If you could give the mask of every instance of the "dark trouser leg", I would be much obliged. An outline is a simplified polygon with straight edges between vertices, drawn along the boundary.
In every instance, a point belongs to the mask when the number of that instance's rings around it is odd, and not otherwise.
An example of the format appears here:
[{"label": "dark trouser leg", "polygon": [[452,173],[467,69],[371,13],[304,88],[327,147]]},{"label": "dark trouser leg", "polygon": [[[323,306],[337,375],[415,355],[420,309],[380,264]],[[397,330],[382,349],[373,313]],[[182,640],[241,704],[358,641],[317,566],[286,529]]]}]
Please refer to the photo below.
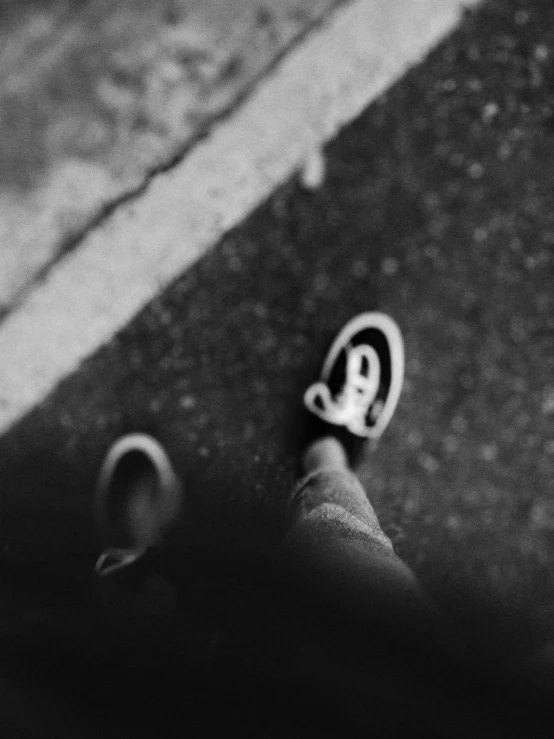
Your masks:
[{"label": "dark trouser leg", "polygon": [[394,552],[390,540],[383,532],[373,509],[359,480],[350,470],[332,467],[319,469],[307,475],[298,485],[294,496],[290,527],[281,547],[280,558],[295,578],[314,590],[330,607],[355,621],[380,622],[388,628],[399,627],[416,632],[432,632],[436,626],[437,614],[409,568]]}]

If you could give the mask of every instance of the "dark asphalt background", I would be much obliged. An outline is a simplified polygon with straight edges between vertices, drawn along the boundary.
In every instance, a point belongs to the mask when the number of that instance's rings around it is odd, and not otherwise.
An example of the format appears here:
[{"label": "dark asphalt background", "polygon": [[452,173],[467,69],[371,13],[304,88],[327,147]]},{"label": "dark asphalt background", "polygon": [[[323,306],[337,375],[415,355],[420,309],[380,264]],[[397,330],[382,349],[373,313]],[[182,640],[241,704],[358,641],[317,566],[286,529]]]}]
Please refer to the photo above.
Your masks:
[{"label": "dark asphalt background", "polygon": [[193,547],[200,542],[216,550],[245,551],[280,540],[294,478],[299,433],[298,402],[336,331],[354,314],[375,308],[392,314],[404,332],[407,356],[406,384],[398,409],[376,452],[365,459],[359,472],[386,530],[400,553],[437,597],[455,600],[467,587],[542,611],[554,604],[552,557],[554,542],[554,266],[554,7],[551,0],[493,0],[465,18],[461,28],[341,134],[326,150],[328,170],[323,188],[308,193],[293,179],[163,294],[0,441],[1,531],[4,560],[22,559],[72,574],[87,572],[99,550],[90,512],[95,476],[105,450],[119,434],[145,429],[165,443],[186,486],[186,506],[173,543]]}]

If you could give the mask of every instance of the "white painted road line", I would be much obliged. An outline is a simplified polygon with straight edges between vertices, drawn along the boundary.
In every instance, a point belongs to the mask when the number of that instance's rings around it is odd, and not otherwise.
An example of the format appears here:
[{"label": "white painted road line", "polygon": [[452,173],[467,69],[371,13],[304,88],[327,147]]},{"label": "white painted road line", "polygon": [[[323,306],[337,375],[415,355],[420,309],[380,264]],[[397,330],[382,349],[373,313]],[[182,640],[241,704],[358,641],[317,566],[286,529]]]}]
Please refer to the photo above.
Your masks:
[{"label": "white painted road line", "polygon": [[43,283],[37,285],[24,302],[0,326],[0,432],[4,431],[38,403],[69,373],[131,320],[136,313],[196,261],[298,169],[314,150],[322,146],[443,38],[459,21],[462,6],[474,4],[473,0],[357,0],[341,7],[322,27],[289,53],[243,105],[219,125],[174,168],[154,178],[145,193],[123,206],[85,238],[77,250],[60,262]]}]

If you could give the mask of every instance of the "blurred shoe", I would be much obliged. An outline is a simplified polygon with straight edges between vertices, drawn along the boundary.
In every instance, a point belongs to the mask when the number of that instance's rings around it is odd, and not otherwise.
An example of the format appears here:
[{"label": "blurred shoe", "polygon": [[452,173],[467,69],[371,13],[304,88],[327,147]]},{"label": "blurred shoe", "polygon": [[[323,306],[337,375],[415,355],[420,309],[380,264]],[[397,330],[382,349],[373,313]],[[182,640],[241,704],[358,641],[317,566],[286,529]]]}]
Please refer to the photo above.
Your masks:
[{"label": "blurred shoe", "polygon": [[108,546],[95,564],[95,573],[105,575],[128,566],[142,556],[148,548],[159,542],[178,515],[182,502],[182,488],[167,454],[161,445],[147,434],[134,433],[122,437],[113,444],[103,461],[97,483],[94,508],[96,522]]}]

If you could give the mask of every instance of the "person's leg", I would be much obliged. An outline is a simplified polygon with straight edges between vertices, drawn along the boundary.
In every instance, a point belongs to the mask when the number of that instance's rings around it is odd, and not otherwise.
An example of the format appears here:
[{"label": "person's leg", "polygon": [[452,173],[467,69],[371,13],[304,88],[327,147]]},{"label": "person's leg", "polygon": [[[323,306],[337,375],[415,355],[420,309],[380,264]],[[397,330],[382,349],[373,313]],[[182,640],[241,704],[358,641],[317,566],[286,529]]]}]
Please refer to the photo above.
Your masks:
[{"label": "person's leg", "polygon": [[348,457],[340,442],[335,437],[323,437],[310,444],[303,454],[304,476],[297,485],[292,503],[290,526],[280,549],[280,559],[304,582],[313,587],[328,604],[355,620],[367,619],[397,626],[401,624],[419,632],[421,628],[434,627],[436,613],[411,570],[395,553],[390,540],[382,530],[376,515],[358,478],[348,467]]},{"label": "person's leg", "polygon": [[346,450],[336,437],[319,437],[306,447],[301,459],[303,475],[296,488],[292,502],[289,528],[279,548],[277,563],[292,591],[289,609],[302,622],[300,641],[282,644],[282,651],[309,685],[315,685],[344,716],[344,721],[364,730],[394,736],[406,735],[415,724],[429,736],[438,714],[434,702],[440,694],[441,711],[455,713],[456,709],[437,687],[449,672],[444,668],[446,653],[441,623],[434,607],[420,587],[414,574],[395,553],[390,540],[382,530],[360,481],[350,468]]},{"label": "person's leg", "polygon": [[351,619],[377,621],[393,626],[411,627],[416,632],[434,630],[436,618],[435,611],[411,570],[395,553],[389,539],[382,530],[362,484],[351,469],[354,454],[366,439],[378,440],[392,416],[402,387],[404,359],[402,339],[397,325],[383,314],[368,313],[351,320],[338,335],[325,360],[320,381],[309,388],[303,400],[309,413],[307,423],[312,425],[309,439],[301,454],[300,464],[303,475],[296,488],[292,501],[289,527],[280,549],[279,559],[295,577],[314,589],[330,605]]}]

